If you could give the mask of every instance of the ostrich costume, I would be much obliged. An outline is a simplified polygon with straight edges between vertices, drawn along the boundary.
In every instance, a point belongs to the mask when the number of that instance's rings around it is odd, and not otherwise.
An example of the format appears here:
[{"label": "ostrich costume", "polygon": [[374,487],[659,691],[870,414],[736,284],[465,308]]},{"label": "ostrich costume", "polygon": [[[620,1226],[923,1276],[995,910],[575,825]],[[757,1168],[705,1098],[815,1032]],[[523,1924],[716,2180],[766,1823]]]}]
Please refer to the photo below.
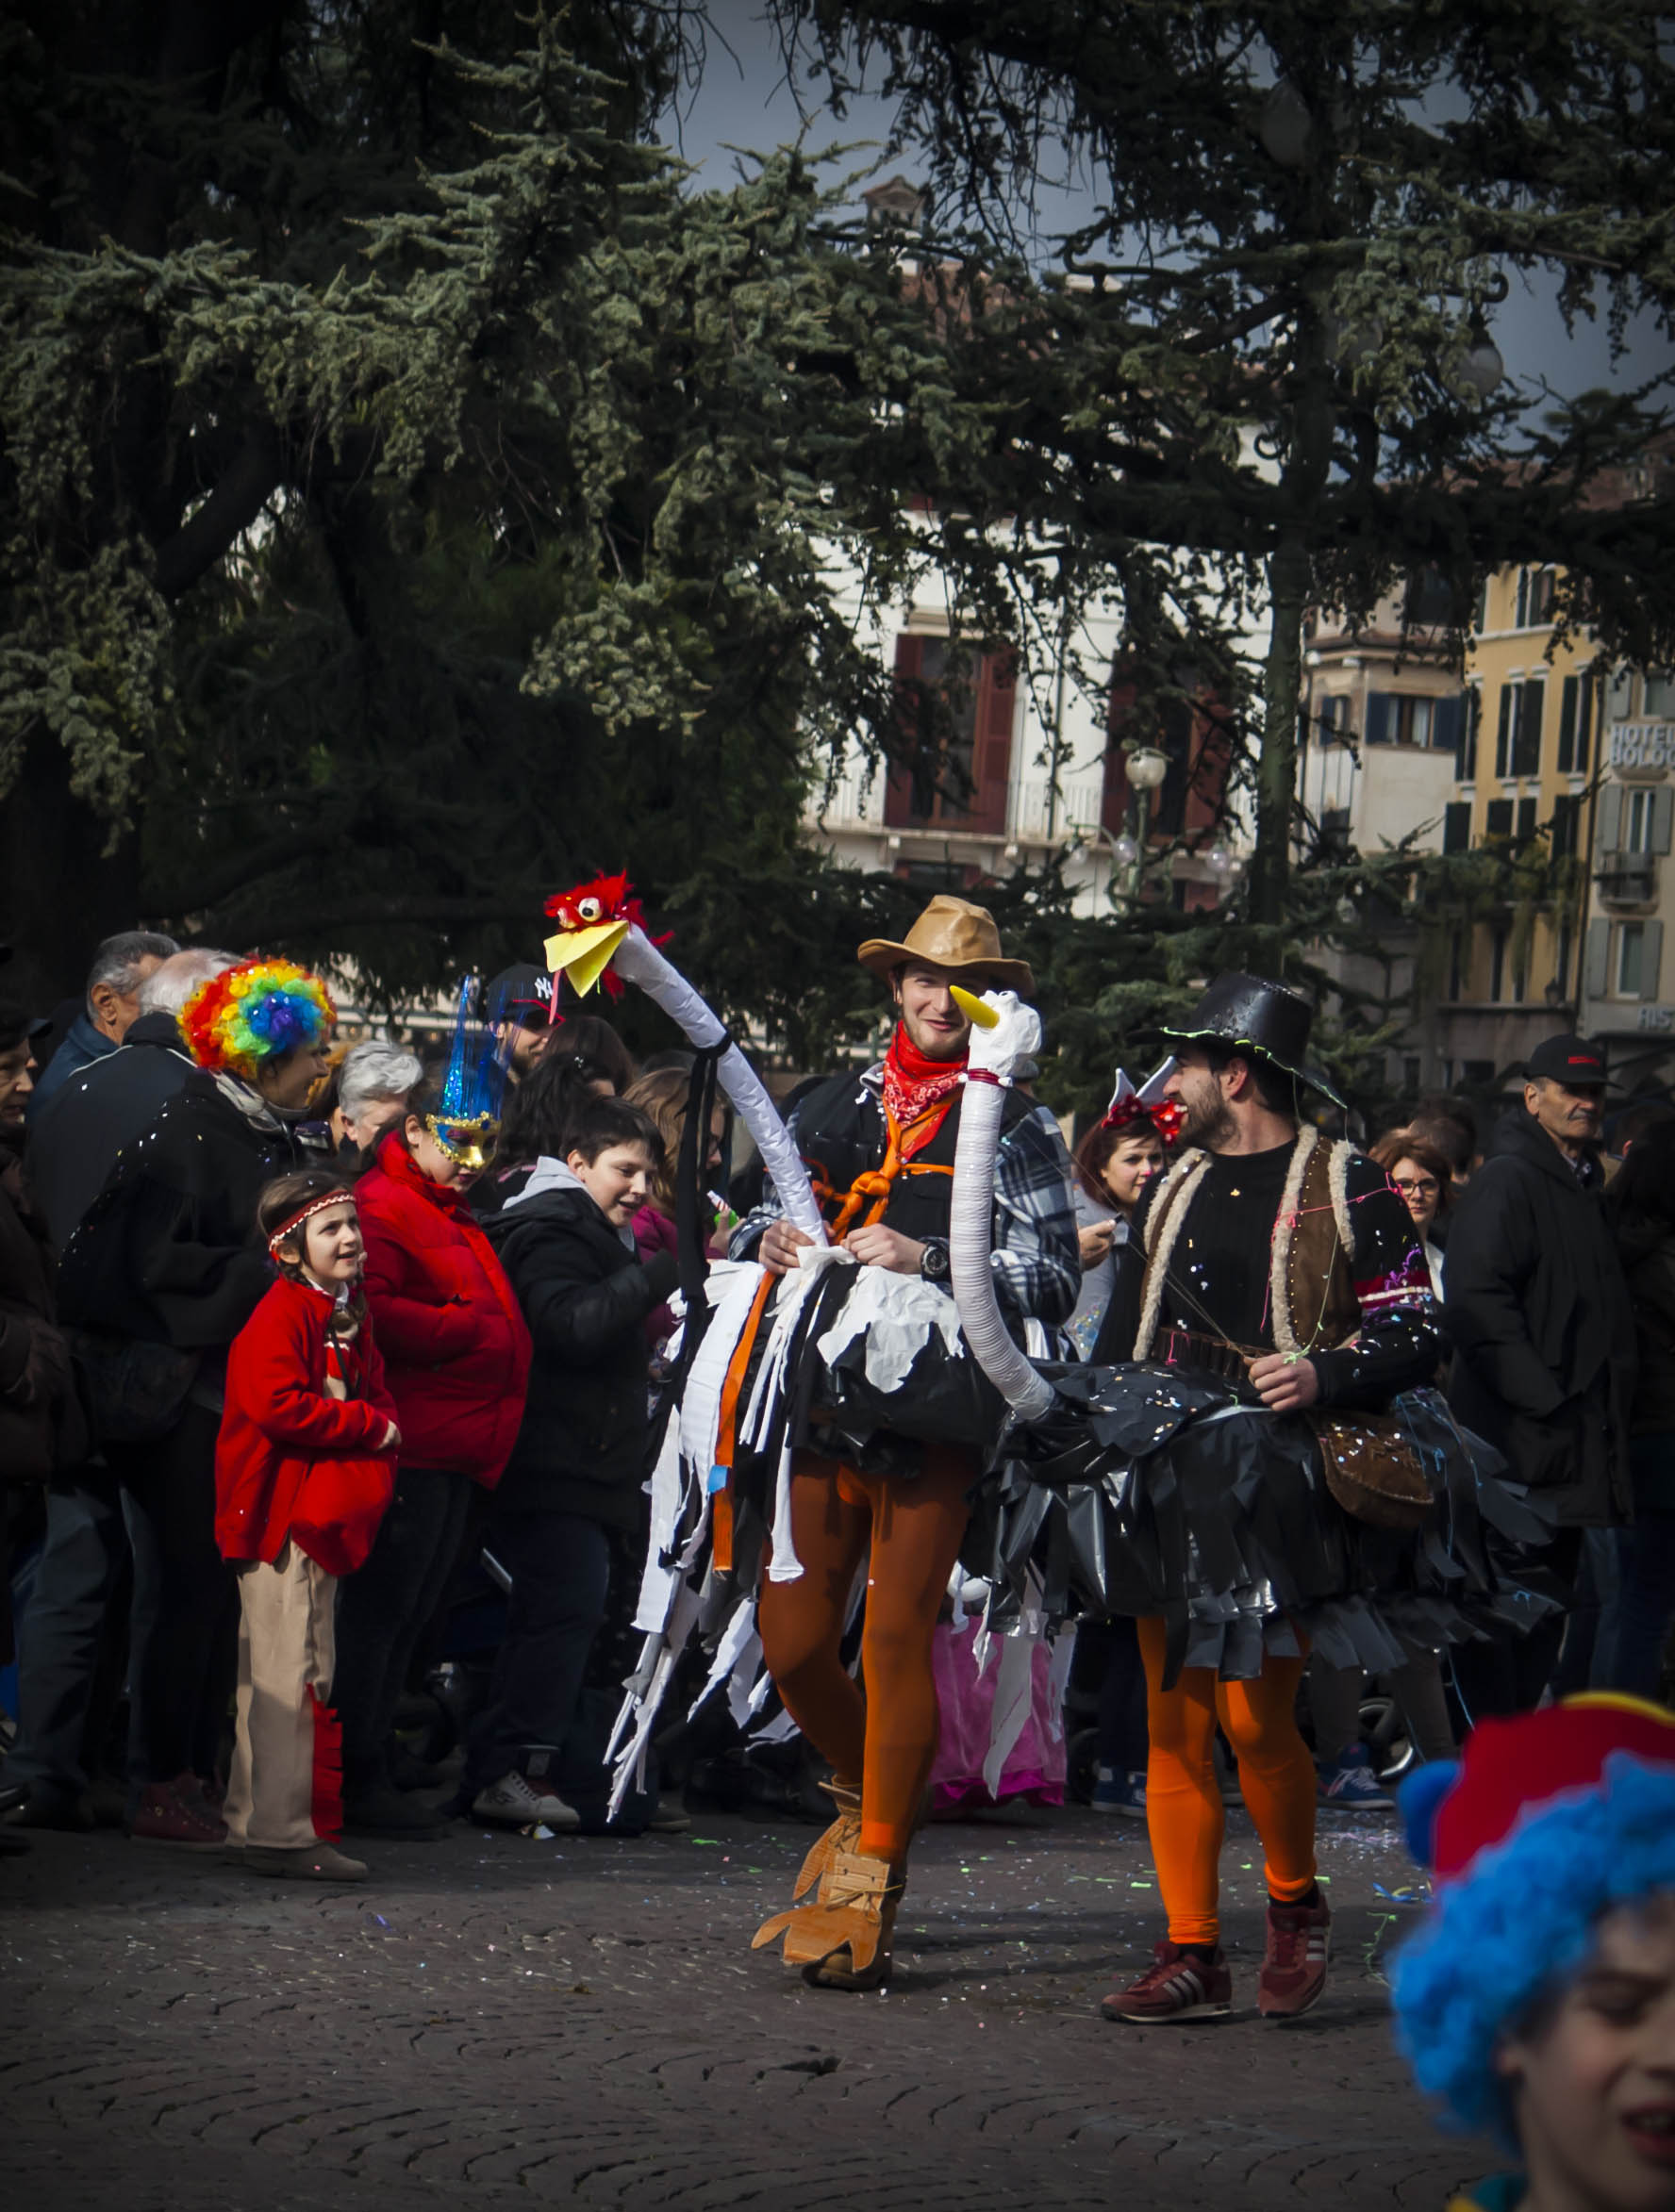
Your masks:
[{"label": "ostrich costume", "polygon": [[[968,1560],[1003,1584],[1045,1548],[1052,1601],[1063,1608],[1136,1615],[1148,1669],[1153,1744],[1147,1811],[1170,1926],[1151,1977],[1106,2006],[1119,2019],[1182,2018],[1227,2010],[1230,1984],[1218,1945],[1215,1864],[1219,1843],[1219,1794],[1211,1809],[1210,1737],[1219,1719],[1233,1741],[1266,1853],[1270,1951],[1261,1999],[1265,2012],[1305,2010],[1323,1978],[1327,1914],[1313,1882],[1314,1774],[1292,1720],[1293,1693],[1310,1645],[1336,1663],[1379,1669],[1403,1663],[1402,1636],[1435,1646],[1490,1619],[1531,1620],[1546,1602],[1495,1574],[1484,1524],[1533,1543],[1547,1532],[1487,1472],[1487,1453],[1455,1428],[1433,1391],[1408,1390],[1394,1405],[1419,1494],[1381,1527],[1364,1517],[1389,1503],[1361,1480],[1355,1438],[1255,1404],[1232,1377],[1145,1361],[1103,1367],[1036,1364],[1013,1343],[995,1307],[987,1259],[985,1189],[994,1129],[1013,1066],[1037,1048],[1038,1019],[1008,994],[988,993],[975,1016],[953,1197],[951,1263],[965,1341],[1011,1410],[994,1457],[1002,1474],[986,1532],[974,1531]],[[1269,1981],[1280,1940],[1318,1945],[1301,2002],[1277,2000]],[[1293,1179],[1316,1153],[1312,1131],[1294,1141]],[[1300,1203],[1288,1181],[1280,1228],[1295,1227]],[[1170,1175],[1191,1177],[1195,1155],[1186,1153]],[[1352,1252],[1352,1223],[1336,1227]]]},{"label": "ostrich costume", "polygon": [[[965,1352],[953,1299],[930,1265],[943,1251],[962,1086],[958,1060],[926,1061],[902,1030],[882,1069],[833,1078],[806,1100],[794,1143],[715,1015],[649,943],[620,879],[557,900],[548,962],[585,989],[606,969],[649,990],[701,1051],[686,1128],[705,1127],[704,1058],[756,1137],[784,1216],[809,1240],[784,1276],[747,1259],[686,1279],[675,1397],[653,1475],[653,1537],[636,1621],[648,1641],[620,1724],[620,1790],[638,1770],[673,1667],[694,1637],[714,1657],[698,1702],[723,1686],[743,1723],[767,1700],[764,1654],[789,1713],[832,1762],[839,1815],[804,1865],[794,1896],[820,1885],[817,1903],[769,1924],[757,1940],[787,1936],[787,1958],[842,1987],[872,1986],[888,1968],[888,1923],[935,1747],[937,1722],[931,1636],[1002,1404]],[[1003,1208],[1007,1292],[1020,1312],[1052,1321],[1074,1300],[1074,1225],[1062,1142],[1020,1096],[1009,1113],[1004,1176],[990,1162],[990,1207]],[[989,916],[946,897],[933,902],[902,945],[869,943],[859,956],[876,972],[920,961],[936,970],[1027,981],[1028,968],[1003,958]],[[852,1224],[880,1225],[926,1260],[924,1276],[856,1262],[839,1239]],[[859,1597],[858,1567],[871,1553],[863,1642],[868,1698],[838,1657],[844,1619]],[[683,1163],[680,1185],[696,1185],[696,1151]],[[772,1207],[739,1232],[747,1244]]]},{"label": "ostrich costume", "polygon": [[1229,1677],[1259,1670],[1263,1651],[1297,1651],[1299,1627],[1330,1663],[1379,1671],[1402,1664],[1401,1635],[1439,1646],[1500,1623],[1525,1627],[1551,1609],[1551,1600],[1495,1570],[1490,1536],[1530,1545],[1547,1541],[1548,1527],[1495,1476],[1495,1456],[1454,1424],[1437,1392],[1406,1390],[1393,1408],[1421,1462],[1433,1501],[1417,1527],[1379,1527],[1341,1506],[1329,1487],[1315,1429],[1302,1416],[1270,1414],[1228,1378],[1151,1361],[1100,1366],[1033,1362],[1017,1346],[993,1303],[981,1201],[995,1120],[1012,1065],[1039,1047],[1039,1018],[1006,994],[988,993],[974,1029],[953,1197],[952,1282],[967,1345],[1011,1411],[998,1446],[990,1511],[967,1546],[967,1564],[1004,1591],[1036,1555],[1045,1559],[1049,1609],[1166,1616],[1179,1666],[1214,1663]]}]

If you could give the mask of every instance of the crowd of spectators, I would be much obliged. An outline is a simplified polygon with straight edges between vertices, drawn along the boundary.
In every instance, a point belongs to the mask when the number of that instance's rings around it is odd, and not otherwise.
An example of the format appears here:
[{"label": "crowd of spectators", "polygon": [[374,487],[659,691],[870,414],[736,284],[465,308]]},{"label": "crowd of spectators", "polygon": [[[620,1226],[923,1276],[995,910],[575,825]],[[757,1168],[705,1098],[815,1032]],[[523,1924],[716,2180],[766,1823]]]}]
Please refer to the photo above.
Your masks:
[{"label": "crowd of spectators", "polygon": [[[674,1322],[678,1156],[688,1106],[688,1056],[660,1053],[638,1067],[607,1021],[577,1015],[556,1026],[540,971],[521,966],[497,980],[508,1087],[493,1158],[479,1168],[449,1143],[436,1065],[406,1046],[373,1038],[343,1049],[321,1028],[234,1063],[199,1047],[187,1009],[252,968],[233,954],[130,932],[97,949],[83,1002],[42,1022],[0,1003],[0,1458],[19,1590],[17,1726],[3,1767],[9,1848],[28,1830],[120,1822],[133,1838],[187,1849],[225,1847],[229,1729],[241,1673],[240,1572],[217,1534],[217,1458],[232,1352],[279,1272],[311,1277],[307,1234],[257,1235],[281,1193],[354,1199],[333,1249],[370,1317],[388,1421],[389,1499],[367,1554],[334,1592],[334,1680],[346,1834],[429,1841],[460,1817],[556,1830],[605,1824],[603,1737],[643,1554],[649,1404]],[[1590,1685],[1659,1695],[1675,1588],[1675,1105],[1641,1100],[1606,1122],[1607,1069],[1584,1039],[1541,1045],[1486,1139],[1459,1098],[1416,1099],[1368,1148],[1408,1207],[1442,1312],[1448,1349],[1438,1379],[1459,1422],[1493,1444],[1553,1526],[1542,1565],[1560,1604],[1537,1626],[1442,1654],[1419,1648],[1381,1686],[1316,1664],[1308,1687],[1323,1803],[1355,1810],[1385,1807],[1392,1744],[1439,1759],[1471,1723]],[[1060,1348],[1086,1358],[1126,1265],[1128,1218],[1166,1149],[1151,1123],[1089,1130],[1074,1154],[1084,1290]],[[1132,1626],[1084,1627],[1092,1803],[1117,1814],[1145,1811],[1145,1706]],[[725,1236],[726,1122],[719,1108],[697,1151],[710,1229]],[[629,1804],[638,1824],[680,1818],[655,1791]],[[340,1298],[333,1357],[346,1359],[357,1327]]]}]

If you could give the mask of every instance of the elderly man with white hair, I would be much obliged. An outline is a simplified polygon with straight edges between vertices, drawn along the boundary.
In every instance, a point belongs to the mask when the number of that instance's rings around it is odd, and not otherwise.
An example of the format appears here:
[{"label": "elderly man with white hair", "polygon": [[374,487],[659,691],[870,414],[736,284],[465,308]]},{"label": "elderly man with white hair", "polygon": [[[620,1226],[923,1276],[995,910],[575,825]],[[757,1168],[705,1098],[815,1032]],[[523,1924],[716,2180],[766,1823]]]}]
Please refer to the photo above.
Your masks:
[{"label": "elderly man with white hair", "polygon": [[30,1142],[30,1178],[60,1252],[100,1190],[120,1151],[151,1126],[163,1103],[180,1090],[192,1065],[174,1018],[197,985],[237,964],[235,953],[201,948],[175,951],[154,967],[137,988],[137,1015],[126,1029],[120,1048],[71,1074],[34,1115]]},{"label": "elderly man with white hair", "polygon": [[350,1048],[338,1072],[337,1099],[329,1119],[333,1147],[340,1158],[349,1153],[369,1164],[383,1134],[404,1117],[409,1097],[423,1080],[423,1068],[418,1057],[404,1048],[380,1040],[368,1040]]}]

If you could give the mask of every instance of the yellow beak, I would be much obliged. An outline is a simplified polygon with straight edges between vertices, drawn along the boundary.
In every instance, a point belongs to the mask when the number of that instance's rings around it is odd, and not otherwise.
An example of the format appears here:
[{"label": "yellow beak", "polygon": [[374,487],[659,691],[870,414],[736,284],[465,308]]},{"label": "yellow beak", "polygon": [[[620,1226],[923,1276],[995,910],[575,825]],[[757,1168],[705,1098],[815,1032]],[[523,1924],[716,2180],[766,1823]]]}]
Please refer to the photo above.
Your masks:
[{"label": "yellow beak", "polygon": [[544,943],[544,956],[550,971],[567,973],[578,995],[584,996],[594,986],[632,926],[625,920],[616,920],[550,936]]},{"label": "yellow beak", "polygon": [[974,1025],[986,1029],[991,1029],[999,1025],[1000,1015],[980,999],[956,984],[949,984],[950,997]]}]

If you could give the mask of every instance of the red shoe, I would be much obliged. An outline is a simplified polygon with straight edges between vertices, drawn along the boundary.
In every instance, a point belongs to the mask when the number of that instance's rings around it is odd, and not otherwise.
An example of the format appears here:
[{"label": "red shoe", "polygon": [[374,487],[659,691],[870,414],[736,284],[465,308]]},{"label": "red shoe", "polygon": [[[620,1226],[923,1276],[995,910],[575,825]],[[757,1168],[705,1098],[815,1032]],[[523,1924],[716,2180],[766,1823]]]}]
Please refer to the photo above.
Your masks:
[{"label": "red shoe", "polygon": [[1259,1980],[1258,2009],[1263,2016],[1285,2020],[1302,2016],[1318,2000],[1325,1984],[1330,1950],[1330,1912],[1323,1899],[1312,1905],[1287,1907],[1271,1905],[1268,1908],[1266,1955]]},{"label": "red shoe", "polygon": [[226,1823],[205,1802],[197,1777],[188,1773],[168,1783],[148,1785],[127,1830],[131,1841],[166,1844],[181,1849],[207,1851],[220,1849],[228,1839]]},{"label": "red shoe", "polygon": [[1109,2020],[1138,2024],[1167,2023],[1227,2016],[1232,2008],[1232,1978],[1219,1947],[1208,1964],[1166,1939],[1155,1944],[1153,1966],[1130,1987],[1112,1993],[1101,2002],[1102,2015]]}]

